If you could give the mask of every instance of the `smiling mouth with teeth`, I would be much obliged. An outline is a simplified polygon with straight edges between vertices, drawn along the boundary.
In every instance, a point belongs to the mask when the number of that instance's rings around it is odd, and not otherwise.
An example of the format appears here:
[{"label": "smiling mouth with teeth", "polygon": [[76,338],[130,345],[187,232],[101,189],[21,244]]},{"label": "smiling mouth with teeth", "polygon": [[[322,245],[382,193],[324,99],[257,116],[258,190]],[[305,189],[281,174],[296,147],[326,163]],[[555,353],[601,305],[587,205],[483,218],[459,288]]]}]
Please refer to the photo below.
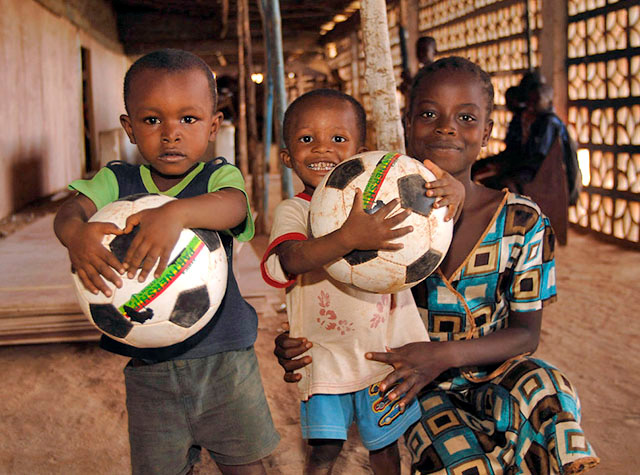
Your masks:
[{"label": "smiling mouth with teeth", "polygon": [[329,171],[335,168],[336,164],[329,162],[315,162],[317,163],[312,163],[307,166],[310,169],[314,171]]}]

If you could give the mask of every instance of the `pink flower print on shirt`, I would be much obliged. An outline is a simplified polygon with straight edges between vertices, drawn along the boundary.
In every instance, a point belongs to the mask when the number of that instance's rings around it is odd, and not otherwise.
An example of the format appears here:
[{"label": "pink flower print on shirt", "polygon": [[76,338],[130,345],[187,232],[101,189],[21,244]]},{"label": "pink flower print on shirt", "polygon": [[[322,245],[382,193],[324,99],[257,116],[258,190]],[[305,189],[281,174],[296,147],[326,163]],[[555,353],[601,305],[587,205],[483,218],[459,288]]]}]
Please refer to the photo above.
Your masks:
[{"label": "pink flower print on shirt", "polygon": [[319,312],[320,317],[317,317],[317,321],[325,330],[337,330],[342,336],[347,332],[353,331],[353,323],[343,319],[339,319],[333,310],[330,309],[330,295],[322,290],[318,297],[320,309]]},{"label": "pink flower print on shirt", "polygon": [[370,328],[377,328],[378,325],[385,322],[385,318],[386,310],[389,306],[390,297],[386,294],[382,295],[380,301],[376,305],[376,312],[370,320]]}]

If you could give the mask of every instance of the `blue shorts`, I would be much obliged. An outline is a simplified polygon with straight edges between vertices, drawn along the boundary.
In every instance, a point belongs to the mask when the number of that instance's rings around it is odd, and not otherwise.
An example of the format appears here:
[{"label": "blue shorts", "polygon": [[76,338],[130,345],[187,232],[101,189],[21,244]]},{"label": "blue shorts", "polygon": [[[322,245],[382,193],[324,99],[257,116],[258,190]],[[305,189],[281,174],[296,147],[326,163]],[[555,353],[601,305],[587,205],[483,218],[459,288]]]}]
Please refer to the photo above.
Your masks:
[{"label": "blue shorts", "polygon": [[207,449],[213,460],[224,465],[242,465],[259,460],[272,452],[279,442],[279,436],[274,427],[263,389],[255,353],[253,347],[243,350],[229,351],[201,358],[170,361],[146,365],[139,360],[132,360],[125,368],[126,399],[128,411],[132,474],[185,474],[199,459],[201,448]]},{"label": "blue shorts", "polygon": [[355,392],[343,394],[316,394],[310,397],[308,401],[301,401],[301,415],[300,416],[303,439],[326,439],[347,440],[348,429],[355,420],[363,445],[370,451],[377,450],[387,446],[398,440],[410,426],[420,419],[420,409],[416,399],[402,412],[396,401],[391,403],[379,393],[379,384],[374,384],[367,388]]}]

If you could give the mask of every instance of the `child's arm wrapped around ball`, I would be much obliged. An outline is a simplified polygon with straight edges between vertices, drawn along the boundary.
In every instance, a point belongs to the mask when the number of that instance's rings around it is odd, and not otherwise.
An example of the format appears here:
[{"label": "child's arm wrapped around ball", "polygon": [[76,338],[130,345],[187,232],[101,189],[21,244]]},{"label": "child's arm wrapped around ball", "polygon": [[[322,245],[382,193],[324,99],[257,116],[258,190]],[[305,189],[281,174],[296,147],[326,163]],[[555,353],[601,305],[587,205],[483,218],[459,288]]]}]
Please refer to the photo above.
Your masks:
[{"label": "child's arm wrapped around ball", "polygon": [[356,249],[361,250],[396,250],[402,248],[403,244],[390,241],[403,236],[413,231],[410,226],[398,227],[410,214],[410,210],[404,210],[392,215],[393,210],[398,206],[400,200],[394,200],[388,203],[374,213],[367,213],[362,206],[362,190],[357,190],[350,213],[343,226],[331,233],[321,237],[300,241],[285,241],[278,246],[275,251],[285,272],[290,275],[297,275],[317,269],[332,261],[341,257]]},{"label": "child's arm wrapped around ball", "polygon": [[140,268],[138,279],[141,283],[155,267],[155,278],[159,277],[167,265],[172,251],[182,230],[189,228],[199,228],[219,231],[234,228],[243,222],[247,215],[247,202],[243,192],[234,188],[227,188],[190,198],[174,200],[156,208],[146,209],[132,215],[127,219],[124,233],[130,233],[137,225],[139,229],[128,250],[123,263],[128,272],[128,277],[132,279]]}]

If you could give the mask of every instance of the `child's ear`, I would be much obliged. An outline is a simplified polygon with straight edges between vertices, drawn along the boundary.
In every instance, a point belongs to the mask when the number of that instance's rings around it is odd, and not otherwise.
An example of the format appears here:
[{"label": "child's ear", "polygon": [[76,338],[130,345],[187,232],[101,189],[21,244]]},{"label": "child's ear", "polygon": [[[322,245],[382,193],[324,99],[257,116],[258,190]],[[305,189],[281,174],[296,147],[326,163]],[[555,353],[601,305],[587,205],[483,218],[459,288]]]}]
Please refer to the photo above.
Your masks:
[{"label": "child's ear", "polygon": [[214,114],[210,130],[209,141],[210,142],[214,142],[217,136],[218,130],[219,132],[220,125],[224,117],[222,112],[218,112]]},{"label": "child's ear", "polygon": [[279,154],[282,161],[286,167],[291,169],[293,168],[292,163],[292,159],[288,149],[281,149]]},{"label": "child's ear", "polygon": [[492,129],[494,124],[492,119],[488,119],[485,124],[485,125],[482,142],[482,147],[488,146],[488,142],[491,136]]},{"label": "child's ear", "polygon": [[128,115],[124,114],[123,113],[120,117],[120,121],[121,125],[125,131],[128,136],[130,141],[132,144],[136,144],[135,138],[134,136],[130,118]]}]

